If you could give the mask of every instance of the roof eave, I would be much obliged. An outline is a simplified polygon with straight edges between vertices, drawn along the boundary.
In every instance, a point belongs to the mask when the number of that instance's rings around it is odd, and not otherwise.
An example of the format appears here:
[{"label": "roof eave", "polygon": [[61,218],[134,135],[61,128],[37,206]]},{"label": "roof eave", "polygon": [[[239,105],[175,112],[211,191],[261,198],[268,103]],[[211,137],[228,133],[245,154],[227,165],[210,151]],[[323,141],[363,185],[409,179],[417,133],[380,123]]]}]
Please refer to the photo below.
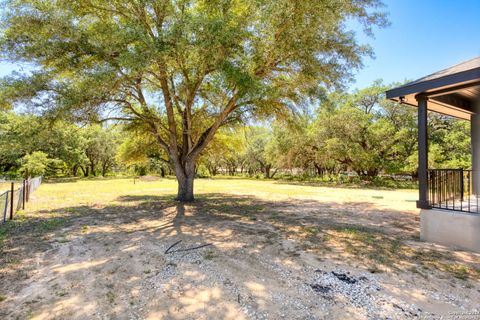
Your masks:
[{"label": "roof eave", "polygon": [[464,83],[472,82],[480,80],[480,67],[476,68],[434,79],[424,81],[407,84],[403,86],[386,91],[386,98],[392,100],[398,101],[401,97],[414,94],[415,95],[420,93],[427,92],[430,90],[444,88],[457,85]]}]

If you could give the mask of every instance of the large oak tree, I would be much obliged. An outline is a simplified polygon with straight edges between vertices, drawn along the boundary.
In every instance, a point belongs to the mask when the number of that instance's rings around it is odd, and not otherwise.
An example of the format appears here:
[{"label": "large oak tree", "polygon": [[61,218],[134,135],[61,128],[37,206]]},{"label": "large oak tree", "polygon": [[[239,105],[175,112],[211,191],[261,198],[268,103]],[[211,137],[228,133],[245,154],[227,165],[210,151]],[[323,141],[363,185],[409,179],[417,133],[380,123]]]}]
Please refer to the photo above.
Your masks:
[{"label": "large oak tree", "polygon": [[193,186],[196,160],[221,126],[228,125],[246,116],[265,116],[291,109],[318,96],[324,88],[341,85],[350,79],[353,71],[360,67],[364,56],[371,53],[369,48],[358,43],[352,26],[362,26],[365,33],[371,33],[371,27],[386,25],[381,0],[87,0],[9,0],[3,16],[1,49],[2,58],[31,63],[35,71],[25,75],[14,75],[3,79],[0,104],[4,106],[31,105],[44,115],[70,117],[74,121],[100,121],[108,119],[127,122],[148,132],[163,150],[178,179],[178,200],[189,201],[194,199]]}]

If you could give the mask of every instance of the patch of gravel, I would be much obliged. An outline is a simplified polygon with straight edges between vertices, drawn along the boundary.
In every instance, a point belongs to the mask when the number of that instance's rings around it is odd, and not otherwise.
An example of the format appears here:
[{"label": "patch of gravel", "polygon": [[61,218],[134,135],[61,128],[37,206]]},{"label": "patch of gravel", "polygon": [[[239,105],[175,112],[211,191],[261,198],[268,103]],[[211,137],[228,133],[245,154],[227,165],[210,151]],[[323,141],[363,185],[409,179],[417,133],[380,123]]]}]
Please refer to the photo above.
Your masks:
[{"label": "patch of gravel", "polygon": [[418,317],[418,307],[414,305],[409,305],[394,301],[391,297],[387,297],[381,293],[381,287],[373,276],[366,274],[362,274],[354,276],[343,270],[329,271],[315,270],[312,280],[309,285],[312,290],[323,297],[330,300],[339,302],[353,306],[367,317],[375,319],[378,318],[391,317],[400,319],[405,318],[413,318]]},{"label": "patch of gravel", "polygon": [[[262,265],[272,271],[286,282],[286,287],[293,288],[299,296],[307,297],[308,305],[297,302],[300,310],[308,311],[312,307],[319,307],[325,309],[335,304],[339,304],[349,307],[354,307],[360,313],[369,319],[376,319],[380,318],[393,319],[418,318],[421,311],[416,305],[411,305],[396,301],[389,296],[384,295],[381,291],[381,287],[375,277],[371,274],[360,274],[352,277],[347,270],[338,270],[324,271],[305,266],[299,270],[292,270],[280,264],[267,259],[260,258],[259,261]],[[273,295],[276,301],[287,305],[291,303],[291,299],[283,293],[278,292]]]},{"label": "patch of gravel", "polygon": [[[232,279],[229,270],[220,268],[215,258],[206,258],[205,254],[206,250],[213,250],[216,256],[222,255],[226,257],[226,252],[218,248],[212,246],[185,252],[173,252],[163,255],[165,260],[163,264],[144,277],[142,287],[145,297],[153,297],[159,293],[172,292],[179,295],[183,294],[186,283],[191,287],[203,286],[208,287],[220,287],[233,300],[237,300],[239,310],[249,319],[270,319],[287,314],[295,313],[294,319],[318,319],[311,314],[317,312],[324,313],[327,318],[330,310],[334,307],[346,308],[352,310],[368,319],[410,319],[420,317],[421,310],[415,305],[402,302],[382,292],[382,288],[375,276],[369,273],[351,275],[348,271],[340,269],[334,270],[323,270],[315,269],[309,266],[297,267],[286,265],[272,257],[257,254],[253,256],[243,249],[237,250],[234,255],[235,259],[252,258],[280,284],[281,288],[273,288],[265,285],[265,291],[267,302],[277,306],[279,314],[273,315],[261,310],[254,297],[249,294],[243,283],[238,283]],[[148,299],[143,299],[130,314],[132,319],[141,319],[140,315],[146,311]],[[192,270],[197,271],[204,276],[194,279],[185,275],[184,270]],[[261,276],[252,274],[250,279],[259,283],[266,281]],[[169,246],[161,247],[163,253]]]}]

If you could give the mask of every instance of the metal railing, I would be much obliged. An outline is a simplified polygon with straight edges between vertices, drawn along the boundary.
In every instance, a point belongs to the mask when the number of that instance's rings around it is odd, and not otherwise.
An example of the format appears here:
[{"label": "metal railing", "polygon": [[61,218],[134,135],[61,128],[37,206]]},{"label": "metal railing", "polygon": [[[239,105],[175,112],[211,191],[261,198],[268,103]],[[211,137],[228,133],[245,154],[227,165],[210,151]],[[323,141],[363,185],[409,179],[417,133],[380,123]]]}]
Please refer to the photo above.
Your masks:
[{"label": "metal railing", "polygon": [[478,213],[478,198],[472,193],[472,171],[463,169],[430,169],[428,172],[428,200],[429,204],[432,208],[436,208],[473,213]]},{"label": "metal railing", "polygon": [[[0,223],[4,223],[8,220],[12,220],[14,213],[21,209],[25,209],[25,203],[29,201],[31,195],[40,185],[42,181],[42,177],[36,177],[30,179],[24,180],[21,182],[11,182],[10,190],[0,194],[0,213],[2,218]],[[20,185],[17,188],[16,185]]]}]

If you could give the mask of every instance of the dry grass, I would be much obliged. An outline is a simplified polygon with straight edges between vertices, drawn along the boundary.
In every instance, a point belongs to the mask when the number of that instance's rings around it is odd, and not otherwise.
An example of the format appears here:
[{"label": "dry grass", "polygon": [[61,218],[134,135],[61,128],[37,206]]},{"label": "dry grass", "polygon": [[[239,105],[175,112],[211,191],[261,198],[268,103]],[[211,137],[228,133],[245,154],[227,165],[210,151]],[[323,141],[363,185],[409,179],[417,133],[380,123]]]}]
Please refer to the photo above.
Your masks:
[{"label": "dry grass", "polygon": [[[396,270],[435,269],[452,274],[459,278],[480,278],[480,270],[474,267],[456,262],[452,255],[418,247],[409,246],[407,240],[418,240],[418,230],[416,212],[412,199],[416,198],[416,190],[385,190],[333,188],[281,183],[273,181],[265,181],[234,179],[200,179],[196,181],[197,205],[216,216],[234,219],[242,219],[255,222],[260,217],[269,221],[288,237],[305,238],[309,241],[305,248],[314,250],[319,248],[337,255],[347,257],[351,263],[363,263],[372,271]],[[0,246],[10,234],[19,233],[45,234],[63,226],[72,218],[82,216],[89,208],[106,205],[118,206],[118,210],[135,210],[134,206],[125,208],[125,203],[118,200],[124,197],[155,200],[157,196],[166,199],[175,197],[176,181],[168,179],[100,179],[98,180],[76,180],[60,183],[45,183],[34,196],[34,200],[28,205],[28,211],[17,215],[15,221],[0,228]],[[305,200],[306,207],[315,210],[322,209],[320,215],[310,214],[303,212],[282,212],[292,202]],[[311,208],[311,201],[321,201],[322,208]],[[222,194],[227,200],[222,202],[209,196]],[[393,213],[396,218],[390,221],[386,221]],[[234,199],[238,196],[250,198]],[[87,225],[81,230],[86,231]]]},{"label": "dry grass", "polygon": [[0,182],[0,194],[1,194],[6,191],[10,190],[11,186],[11,183],[4,182]]},{"label": "dry grass", "polygon": [[[478,255],[423,243],[419,239],[419,221],[418,212],[412,199],[416,199],[416,190],[386,190],[333,188],[239,179],[200,179],[196,181],[197,202],[183,205],[172,200],[176,191],[176,181],[169,179],[154,180],[112,179],[76,180],[66,182],[44,183],[35,193],[25,212],[18,213],[14,221],[0,227],[0,272],[6,276],[0,286],[0,293],[14,281],[29,273],[28,257],[33,257],[56,245],[87,239],[100,245],[105,254],[105,259],[119,250],[118,243],[126,237],[139,238],[134,235],[141,232],[159,233],[156,242],[169,243],[173,242],[172,234],[190,234],[216,244],[216,248],[251,248],[252,254],[264,250],[296,259],[305,254],[311,255],[318,261],[326,261],[330,264],[347,266],[376,273],[406,277],[434,278],[449,281],[461,281],[466,288],[480,280],[480,261]],[[116,291],[108,288],[101,293],[110,306],[117,301]],[[219,252],[211,247],[202,253],[203,259],[217,261]],[[278,243],[292,241],[299,246],[278,250]],[[140,270],[143,275],[151,274],[152,268]],[[57,298],[63,291],[55,289],[54,294]]]},{"label": "dry grass", "polygon": [[[268,221],[286,237],[309,240],[304,245],[305,249],[329,252],[354,264],[363,264],[372,271],[411,270],[415,268],[422,270],[434,269],[449,273],[460,279],[469,278],[480,279],[480,270],[475,267],[456,262],[454,257],[449,253],[409,245],[408,240],[418,241],[418,218],[412,200],[416,197],[416,190],[383,190],[319,187],[308,185],[286,184],[273,181],[263,181],[236,179],[197,179],[196,184],[197,202],[196,206],[213,214],[217,217],[246,220],[254,222],[260,218]],[[20,213],[15,222],[0,228],[0,242],[13,231],[24,233],[43,234],[63,226],[70,219],[65,217],[65,212],[70,217],[81,216],[88,208],[105,205],[118,206],[118,210],[135,210],[134,206],[125,208],[125,203],[118,200],[126,197],[156,201],[156,196],[160,196],[164,199],[174,198],[177,181],[169,179],[101,179],[99,180],[77,180],[61,183],[45,183],[37,192],[26,213]],[[222,196],[220,201],[209,196],[213,194]],[[300,211],[302,204],[303,200],[305,212]],[[320,207],[312,207],[312,202]],[[234,198],[241,196],[241,200]]]}]

